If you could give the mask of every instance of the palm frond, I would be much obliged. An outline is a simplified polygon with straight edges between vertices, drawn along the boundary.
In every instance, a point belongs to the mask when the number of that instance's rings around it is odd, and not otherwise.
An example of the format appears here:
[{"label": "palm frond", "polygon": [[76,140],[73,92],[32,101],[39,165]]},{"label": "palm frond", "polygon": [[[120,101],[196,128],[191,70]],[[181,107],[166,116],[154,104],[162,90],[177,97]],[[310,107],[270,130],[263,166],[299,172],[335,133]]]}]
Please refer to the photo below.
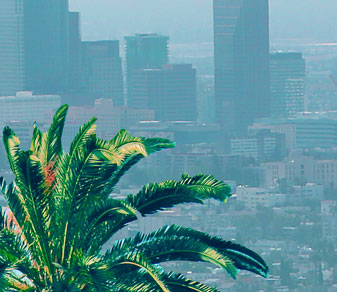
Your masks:
[{"label": "palm frond", "polygon": [[154,265],[144,257],[141,253],[137,252],[130,252],[121,255],[113,259],[105,260],[109,265],[109,271],[117,273],[115,277],[122,277],[126,275],[124,273],[129,271],[133,269],[142,269],[153,281],[153,282],[157,284],[159,289],[158,291],[166,292],[170,292],[165,283],[162,279],[162,269]]},{"label": "palm frond", "polygon": [[116,242],[111,250],[102,255],[101,250],[103,245],[119,230],[127,224],[137,219],[137,213],[146,216],[182,203],[196,203],[203,204],[204,200],[213,199],[224,202],[232,195],[229,186],[211,176],[200,174],[193,177],[184,174],[179,182],[171,180],[156,184],[147,184],[136,196],[130,195],[124,200],[114,200],[110,196],[115,186],[127,170],[143,158],[162,149],[174,148],[175,144],[167,139],[135,137],[125,130],[120,131],[112,140],[103,140],[96,137],[96,117],[81,127],[71,145],[69,153],[63,151],[61,139],[68,107],[64,105],[56,112],[49,130],[43,134],[35,123],[32,141],[29,151],[20,150],[20,140],[8,126],[2,134],[9,163],[15,177],[14,183],[7,185],[4,179],[0,177],[0,190],[4,195],[11,210],[6,213],[0,213],[0,291],[21,291],[118,292],[189,292],[219,292],[217,290],[174,273],[167,274],[157,265],[162,262],[175,261],[190,261],[211,263],[226,270],[234,279],[240,269],[247,270],[266,277],[268,273],[268,267],[261,257],[243,246],[187,228],[175,225],[162,228],[147,235],[139,233],[134,237]]},{"label": "palm frond", "polygon": [[107,258],[119,252],[125,252],[129,250],[138,250],[154,263],[170,261],[179,261],[183,260],[196,261],[204,261],[212,263],[224,269],[235,279],[239,269],[247,270],[267,278],[269,270],[268,267],[262,258],[254,252],[238,244],[224,240],[218,237],[213,237],[205,233],[196,231],[190,228],[186,228],[175,225],[170,226],[166,226],[158,230],[147,235],[139,233],[133,238],[117,242],[111,251],[107,253]]},{"label": "palm frond", "polygon": [[[124,273],[123,277],[119,276],[116,277],[114,276],[111,277],[112,291],[121,292],[162,292],[162,290],[153,280],[148,274],[145,270],[139,269],[137,270],[132,270],[132,272],[128,272]],[[162,274],[164,272],[159,272]]]},{"label": "palm frond", "polygon": [[43,134],[35,122],[34,125],[33,129],[33,133],[31,145],[30,150],[31,151],[33,155],[38,155],[38,154],[40,150]]},{"label": "palm frond", "polygon": [[[76,240],[75,248],[81,249],[90,253],[98,253],[104,244],[110,239],[113,234],[122,228],[127,224],[133,221],[137,220],[136,211],[121,201],[112,199],[109,198],[102,202],[98,202],[92,208],[88,208],[86,216],[82,216],[82,227],[76,230],[77,234],[75,234]],[[94,237],[96,241],[89,240]]]},{"label": "palm frond", "polygon": [[[68,168],[64,167],[67,163],[67,154],[60,158],[63,164],[62,169],[68,169],[66,177],[60,183],[64,191],[62,194],[62,206],[64,214],[62,217],[63,221],[61,225],[61,236],[59,241],[62,245],[62,254],[61,256],[63,260],[67,258],[65,247],[66,240],[74,240],[70,236],[70,231],[72,227],[76,228],[80,228],[80,223],[81,219],[84,214],[87,207],[96,201],[102,201],[108,197],[100,192],[103,189],[106,182],[110,177],[120,161],[119,154],[105,149],[97,148],[96,145],[95,140],[91,140],[81,151],[77,152],[71,164]],[[58,179],[62,180],[61,175]]]},{"label": "palm frond", "polygon": [[[238,270],[233,263],[230,258],[215,249],[204,244],[185,237],[186,238],[174,238],[157,240],[151,244],[149,243],[147,247],[144,243],[144,250],[148,247],[157,247],[157,251],[152,251],[147,254],[154,263],[159,263],[169,261],[182,261],[203,262],[207,262],[219,267],[226,271],[231,277],[235,279],[238,272]],[[158,245],[162,245],[165,249],[159,248],[158,249]],[[166,248],[172,248],[170,251]]]},{"label": "palm frond", "polygon": [[197,231],[191,228],[187,228],[176,225],[173,225],[168,227],[164,227],[148,235],[147,239],[145,241],[149,240],[148,238],[157,237],[172,237],[170,236],[179,237],[187,237],[204,243],[209,246],[216,248],[220,252],[224,254],[230,258],[238,269],[250,271],[259,275],[263,277],[268,277],[269,271],[268,265],[266,263],[258,254],[247,248],[237,243],[231,241],[227,241],[217,236],[211,236],[206,233]]},{"label": "palm frond", "polygon": [[[24,235],[16,228],[16,224],[10,219],[11,214],[7,209],[6,212],[1,212],[2,228],[0,232],[0,287],[1,291],[7,291],[6,288],[11,287],[16,291],[23,291],[19,289],[24,287],[28,291],[33,291],[36,286],[34,285],[32,279],[37,285],[41,284],[40,276],[36,268],[32,264],[32,260],[29,248],[24,240]],[[21,275],[26,275],[23,277],[19,276]]]},{"label": "palm frond", "polygon": [[19,272],[25,276],[25,278],[29,279],[31,284],[34,282],[34,284],[40,286],[44,284],[41,281],[39,273],[37,269],[33,266],[32,262],[33,260],[29,252],[29,248],[24,240],[23,241],[24,235],[21,233],[16,234],[11,230],[5,227],[0,233],[0,257],[6,260],[9,266],[9,263],[12,268],[8,268],[8,273],[14,277]]},{"label": "palm frond", "polygon": [[160,183],[152,183],[147,185],[135,196],[131,195],[125,200],[129,204],[144,216],[155,213],[164,209],[173,207],[178,204],[185,203],[197,203],[202,204],[205,199],[215,199],[221,201],[226,201],[231,195],[231,191],[230,187],[221,181],[217,180],[212,176],[202,175],[201,174],[193,177],[187,175],[183,175],[181,180],[177,182],[172,180]]},{"label": "palm frond", "polygon": [[61,277],[60,281],[67,290],[68,291],[69,287],[72,287],[74,291],[86,291],[109,292],[113,291],[110,284],[111,280],[111,276],[108,269],[108,265],[101,260],[100,257],[91,256],[87,256],[80,250],[76,250],[74,256],[74,260],[71,267],[72,268],[59,266],[59,269],[63,271],[63,275],[67,275],[67,277]]},{"label": "palm frond", "polygon": [[[15,176],[15,184],[11,184],[7,187],[2,179],[3,192],[9,206],[12,211],[19,226],[24,233],[28,244],[32,246],[32,251],[41,262],[46,261],[49,268],[51,267],[49,244],[47,228],[47,223],[49,219],[49,214],[47,210],[50,206],[49,196],[43,191],[45,182],[45,176],[39,160],[36,156],[30,155],[30,151],[24,151],[20,150],[20,142],[13,131],[7,127],[4,130],[4,142],[11,168]],[[35,241],[39,244],[32,245]]]},{"label": "palm frond", "polygon": [[58,109],[53,118],[53,120],[49,129],[45,134],[44,132],[40,141],[41,143],[39,147],[38,155],[43,165],[47,165],[51,162],[55,162],[58,157],[62,152],[62,143],[61,139],[67,113],[68,109],[68,105],[63,105]]},{"label": "palm frond", "polygon": [[95,137],[96,133],[96,128],[97,128],[96,124],[97,118],[95,117],[88,122],[82,126],[81,126],[79,131],[73,140],[71,144],[70,151],[70,155],[75,155],[76,152],[81,151],[84,146],[85,148],[88,142],[91,138]]},{"label": "palm frond", "polygon": [[130,133],[125,130],[121,130],[112,140],[106,143],[106,145],[109,145],[115,148],[118,152],[122,154],[124,158],[121,163],[116,170],[108,183],[106,184],[104,192],[107,193],[111,193],[112,190],[119,181],[128,170],[137,163],[143,158],[149,155],[159,151],[175,147],[175,143],[167,139],[161,138],[153,138],[133,137]]},{"label": "palm frond", "polygon": [[218,289],[210,287],[206,285],[193,280],[188,279],[183,276],[183,275],[171,272],[167,274],[165,274],[163,278],[166,284],[169,288],[171,292],[192,292],[190,291],[197,292],[220,292]]},{"label": "palm frond", "polygon": [[[115,138],[110,141],[106,141],[96,138],[94,134],[94,119],[84,126],[83,126],[75,141],[84,141],[84,143],[74,142],[69,155],[63,155],[59,160],[59,172],[60,184],[65,191],[64,201],[62,205],[66,214],[62,229],[64,233],[63,237],[58,242],[65,242],[67,238],[72,238],[69,232],[75,225],[75,229],[79,229],[80,225],[76,223],[84,216],[83,212],[89,207],[97,202],[105,200],[111,192],[115,184],[116,172],[120,173],[119,167],[125,168],[130,166],[129,162],[135,163],[136,157],[140,155],[147,156],[147,146],[150,153],[158,149],[165,147],[166,140],[153,139],[153,141],[141,138],[133,137],[126,131],[121,131]],[[129,221],[130,218],[122,218],[120,227]],[[64,249],[63,247],[62,258],[66,258]],[[75,151],[77,144],[82,144],[78,147],[79,151]],[[60,173],[66,173],[63,177]],[[70,215],[73,219],[70,223]],[[72,234],[78,234],[78,230]],[[146,145],[142,142],[146,140]],[[106,234],[111,234],[110,230]],[[71,163],[67,162],[71,159]]]}]

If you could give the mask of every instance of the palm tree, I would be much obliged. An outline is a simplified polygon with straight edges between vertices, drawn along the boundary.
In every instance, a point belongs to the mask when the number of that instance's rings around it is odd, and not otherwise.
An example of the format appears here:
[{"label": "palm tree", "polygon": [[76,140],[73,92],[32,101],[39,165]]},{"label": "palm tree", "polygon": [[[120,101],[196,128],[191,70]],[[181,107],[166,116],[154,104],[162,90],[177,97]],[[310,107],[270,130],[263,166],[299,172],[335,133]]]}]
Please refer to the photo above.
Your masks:
[{"label": "palm tree", "polygon": [[227,185],[211,176],[199,175],[192,177],[184,174],[180,181],[169,181],[145,185],[136,195],[130,195],[123,200],[116,200],[111,195],[114,187],[126,171],[144,157],[160,150],[174,147],[173,143],[166,139],[133,137],[125,130],[120,131],[112,140],[106,141],[96,137],[95,117],[82,126],[74,139],[68,153],[62,150],[61,137],[68,108],[65,104],[58,110],[48,131],[43,134],[35,124],[30,150],[26,151],[20,150],[20,140],[9,127],[4,128],[3,139],[11,168],[16,180],[8,185],[2,177],[0,183],[2,192],[8,202],[9,208],[2,213],[0,220],[0,291],[74,292],[137,291],[190,291],[209,292],[217,290],[172,272],[167,273],[157,264],[172,261],[201,261],[210,263],[222,268],[235,278],[240,269],[251,271],[264,277],[268,276],[268,267],[260,256],[240,245],[187,228],[174,225],[165,227],[146,235],[139,233],[134,237],[115,242],[109,251],[102,253],[102,246],[119,230],[140,216],[146,216],[182,203],[202,203],[207,199],[226,201],[230,196],[230,189]]}]

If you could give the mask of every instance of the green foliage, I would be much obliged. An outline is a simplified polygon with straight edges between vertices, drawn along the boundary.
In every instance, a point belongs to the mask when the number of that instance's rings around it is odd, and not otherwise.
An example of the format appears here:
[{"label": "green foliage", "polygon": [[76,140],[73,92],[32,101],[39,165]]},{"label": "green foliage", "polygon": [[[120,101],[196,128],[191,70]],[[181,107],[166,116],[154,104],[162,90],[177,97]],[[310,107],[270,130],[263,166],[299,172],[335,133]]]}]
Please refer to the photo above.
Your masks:
[{"label": "green foliage", "polygon": [[202,204],[205,200],[213,199],[225,202],[230,196],[230,189],[227,185],[211,176],[199,174],[193,177],[184,174],[180,181],[169,181],[147,185],[136,195],[130,195],[123,200],[117,200],[110,196],[116,184],[131,167],[143,158],[158,151],[174,147],[174,143],[166,139],[134,137],[124,130],[120,131],[112,140],[106,141],[96,137],[95,117],[80,128],[71,145],[69,153],[63,151],[61,138],[68,107],[63,105],[56,113],[49,130],[43,134],[35,124],[32,141],[29,151],[20,150],[20,140],[10,128],[5,127],[3,137],[8,159],[15,178],[14,182],[8,185],[2,177],[0,181],[0,188],[8,202],[9,209],[0,214],[0,291],[34,291],[38,292],[65,291],[77,292],[134,291],[140,292],[163,291],[170,292],[183,291],[213,292],[217,290],[174,273],[165,273],[158,264],[169,261],[194,261],[207,262],[224,269],[234,278],[241,269],[251,271],[264,277],[268,276],[268,268],[263,259],[252,251],[240,245],[187,228],[175,225],[164,227],[147,235],[138,233],[135,237],[116,242],[106,253],[102,253],[102,246],[118,231],[131,222],[137,220],[137,216],[147,216],[183,203],[195,203]]}]

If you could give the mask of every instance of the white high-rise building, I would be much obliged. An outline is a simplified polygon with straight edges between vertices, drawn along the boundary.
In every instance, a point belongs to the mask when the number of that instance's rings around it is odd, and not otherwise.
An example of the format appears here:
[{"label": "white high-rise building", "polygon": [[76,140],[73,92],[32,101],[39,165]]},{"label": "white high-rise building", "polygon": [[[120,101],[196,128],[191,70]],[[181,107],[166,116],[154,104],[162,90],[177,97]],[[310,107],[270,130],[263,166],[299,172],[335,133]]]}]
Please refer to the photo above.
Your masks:
[{"label": "white high-rise building", "polygon": [[24,85],[24,53],[23,18],[23,0],[1,0],[0,5],[0,96],[9,95],[13,95],[18,91],[22,90]]},{"label": "white high-rise building", "polygon": [[32,92],[17,92],[15,96],[4,96],[0,97],[0,122],[4,123],[13,122],[32,122],[36,121],[41,123],[46,122],[50,122],[48,113],[55,111],[59,108],[61,104],[61,100],[60,96],[56,95],[33,95]]}]

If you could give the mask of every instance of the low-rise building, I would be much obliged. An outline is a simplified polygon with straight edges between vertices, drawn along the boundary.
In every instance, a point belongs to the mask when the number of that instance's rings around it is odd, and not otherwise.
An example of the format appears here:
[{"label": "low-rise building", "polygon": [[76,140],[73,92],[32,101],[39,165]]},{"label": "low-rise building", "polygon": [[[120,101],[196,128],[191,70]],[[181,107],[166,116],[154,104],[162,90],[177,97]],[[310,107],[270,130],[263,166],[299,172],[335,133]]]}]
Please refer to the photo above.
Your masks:
[{"label": "low-rise building", "polygon": [[279,180],[284,179],[289,183],[293,185],[303,185],[307,183],[314,183],[326,187],[337,186],[337,159],[323,160],[317,159],[314,157],[295,154],[288,157],[288,158],[282,161],[266,163],[261,164],[261,182],[264,187],[273,187],[277,186]]},{"label": "low-rise building", "polygon": [[286,176],[286,165],[287,164],[282,161],[279,161],[275,162],[269,162],[261,164],[261,185],[266,188],[276,187],[281,179],[284,179]]},{"label": "low-rise building", "polygon": [[332,149],[337,147],[337,120],[335,119],[327,118],[323,116],[305,116],[289,119],[261,119],[256,121],[249,129],[250,132],[265,129],[271,130],[272,132],[285,134],[286,138],[286,145],[288,150],[292,150],[297,149],[297,150],[310,149]]},{"label": "low-rise building", "polygon": [[337,201],[331,200],[326,200],[321,202],[321,206],[322,226],[322,232],[323,238],[329,241],[335,242],[337,239]]},{"label": "low-rise building", "polygon": [[282,205],[286,202],[286,194],[281,194],[273,190],[269,190],[260,188],[252,188],[244,186],[238,186],[236,189],[236,198],[237,202],[242,202],[247,209],[257,210],[256,209],[258,206],[267,207],[272,207]]},{"label": "low-rise building", "polygon": [[283,134],[273,133],[269,130],[262,130],[252,135],[245,137],[237,137],[229,138],[227,144],[227,152],[229,155],[240,156],[248,158],[252,158],[258,161],[269,161],[273,160],[282,159],[286,155],[285,137]]},{"label": "low-rise building", "polygon": [[307,184],[299,186],[294,186],[293,189],[293,193],[289,194],[288,197],[289,200],[301,200],[305,199],[310,200],[322,200],[324,197],[324,186],[322,185],[317,184],[313,183],[307,183]]}]

